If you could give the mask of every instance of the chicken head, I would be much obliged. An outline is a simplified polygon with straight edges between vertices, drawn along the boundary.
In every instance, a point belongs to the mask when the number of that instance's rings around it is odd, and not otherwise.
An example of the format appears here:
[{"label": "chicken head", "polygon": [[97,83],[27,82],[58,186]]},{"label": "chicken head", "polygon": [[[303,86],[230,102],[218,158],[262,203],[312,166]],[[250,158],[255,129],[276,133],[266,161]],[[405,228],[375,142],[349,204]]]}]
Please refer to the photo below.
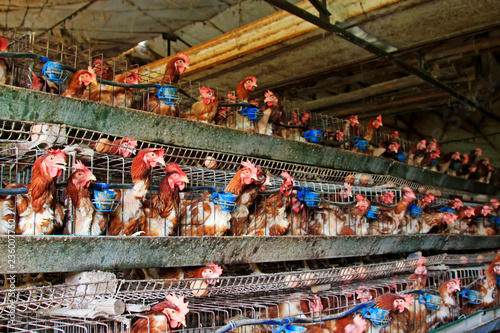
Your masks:
[{"label": "chicken head", "polygon": [[66,163],[65,158],[66,156],[64,151],[51,149],[47,150],[47,154],[43,158],[41,163],[43,172],[47,175],[52,178],[59,177],[66,168]]},{"label": "chicken head", "polygon": [[244,168],[242,169],[241,170],[240,176],[242,181],[247,185],[251,184],[254,180],[258,182],[258,170],[254,163],[253,163],[248,160],[245,162],[241,163]]},{"label": "chicken head", "polygon": [[175,328],[180,327],[180,325],[186,326],[185,316],[189,311],[188,306],[189,302],[184,302],[184,296],[178,297],[172,294],[167,296],[166,301],[156,304],[150,309],[155,312],[159,311],[165,315],[168,319],[169,325],[171,328]]},{"label": "chicken head", "polygon": [[180,72],[178,73],[182,73],[187,69],[189,69],[190,58],[186,55],[182,53],[178,53],[177,56],[179,58],[176,62],[175,60],[175,68]]},{"label": "chicken head", "polygon": [[74,174],[72,178],[73,183],[78,189],[82,187],[89,187],[91,181],[96,181],[96,178],[89,169],[85,166],[83,164],[80,160],[77,160],[74,167]]},{"label": "chicken head", "polygon": [[244,88],[249,91],[254,91],[257,86],[257,78],[254,76],[249,76],[244,79]]},{"label": "chicken head", "polygon": [[[166,166],[164,159],[164,154],[165,150],[163,149],[147,148],[140,151],[144,152],[143,159],[146,164],[152,167],[156,167],[159,164],[163,165],[161,166]],[[137,155],[140,156],[140,154]]]},{"label": "chicken head", "polygon": [[87,87],[92,84],[97,85],[97,81],[96,74],[94,70],[91,66],[88,66],[88,69],[79,75],[78,79],[80,83]]},{"label": "chicken head", "polygon": [[223,271],[223,269],[219,266],[213,263],[212,263],[205,266],[201,273],[202,277],[207,279],[209,280],[206,280],[207,283],[213,285],[217,282],[215,279],[222,275]]},{"label": "chicken head", "polygon": [[[277,106],[279,101],[278,97],[271,91],[269,90],[265,93],[265,97],[264,102],[267,106]],[[296,117],[296,112],[295,115]]]},{"label": "chicken head", "polygon": [[189,183],[188,175],[184,173],[177,164],[172,163],[168,165],[167,164],[166,171],[168,175],[169,173],[168,179],[168,183],[171,189],[174,189],[175,186],[177,186],[181,192],[185,188],[185,184]]}]

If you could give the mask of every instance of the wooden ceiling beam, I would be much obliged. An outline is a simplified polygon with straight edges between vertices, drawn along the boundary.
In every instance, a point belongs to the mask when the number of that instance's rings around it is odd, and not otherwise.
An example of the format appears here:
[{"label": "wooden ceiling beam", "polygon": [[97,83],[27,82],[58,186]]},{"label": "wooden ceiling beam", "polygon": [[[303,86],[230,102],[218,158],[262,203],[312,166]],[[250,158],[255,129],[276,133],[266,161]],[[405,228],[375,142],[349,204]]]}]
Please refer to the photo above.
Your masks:
[{"label": "wooden ceiling beam", "polygon": [[[192,65],[185,75],[189,75],[270,46],[274,45],[315,30],[321,35],[322,31],[315,25],[285,11],[279,11],[268,16],[206,42],[182,51],[191,58]],[[344,21],[349,18],[360,15],[365,15],[370,11],[402,1],[400,0],[364,0],[363,5],[347,0],[334,1],[330,0],[328,3],[343,9],[334,13],[334,19],[338,21]],[[158,72],[163,72],[170,56],[151,63],[142,67]],[[315,11],[314,6],[308,1],[303,1],[296,6],[306,11]]]}]

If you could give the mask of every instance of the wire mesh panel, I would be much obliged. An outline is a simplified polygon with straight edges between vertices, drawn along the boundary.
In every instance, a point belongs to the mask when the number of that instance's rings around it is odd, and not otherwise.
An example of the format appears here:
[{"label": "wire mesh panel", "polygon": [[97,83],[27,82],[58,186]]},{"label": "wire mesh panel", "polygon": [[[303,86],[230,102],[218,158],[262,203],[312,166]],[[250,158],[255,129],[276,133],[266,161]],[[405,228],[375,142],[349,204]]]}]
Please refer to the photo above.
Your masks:
[{"label": "wire mesh panel", "polygon": [[[412,216],[412,212],[402,215],[394,214],[398,204],[402,199],[402,190],[396,186],[385,183],[393,177],[378,175],[368,175],[261,159],[251,159],[270,176],[267,191],[261,192],[254,186],[237,193],[236,206],[226,211],[220,203],[215,203],[214,192],[223,191],[241,167],[240,163],[245,160],[243,156],[168,146],[62,125],[2,120],[1,124],[0,173],[3,186],[14,183],[29,184],[32,176],[32,167],[36,159],[44,153],[44,149],[51,147],[63,148],[67,156],[68,166],[58,179],[61,183],[68,179],[77,160],[81,160],[95,176],[98,182],[113,185],[125,185],[123,189],[132,188],[131,169],[134,153],[143,148],[164,148],[166,161],[179,164],[188,177],[192,191],[181,194],[181,202],[178,214],[180,227],[165,234],[190,236],[201,235],[223,235],[228,229],[231,235],[303,235],[355,235],[405,234],[436,232],[449,232],[435,210],[430,210],[422,216]],[[467,228],[462,233],[475,234],[485,234],[496,229],[496,225],[487,221],[468,221],[459,223]],[[288,171],[295,179],[294,191],[283,196],[279,189],[284,180],[276,176],[284,170]],[[156,189],[166,172],[160,168],[153,168],[151,172],[151,193],[156,194]],[[222,224],[226,228],[218,233],[205,227],[216,222]],[[438,198],[434,202],[435,207],[448,204],[450,199]],[[64,194],[61,188],[57,199],[62,203]],[[70,217],[75,214],[74,207],[67,208]],[[394,179],[396,184],[405,180]]]},{"label": "wire mesh panel", "polygon": [[96,320],[60,317],[49,317],[41,316],[33,314],[17,314],[12,317],[0,315],[0,328],[2,328],[2,332],[8,333],[13,332],[42,332],[47,333],[52,332],[75,333],[126,333],[130,332],[130,320],[126,318],[106,319],[94,319]]}]

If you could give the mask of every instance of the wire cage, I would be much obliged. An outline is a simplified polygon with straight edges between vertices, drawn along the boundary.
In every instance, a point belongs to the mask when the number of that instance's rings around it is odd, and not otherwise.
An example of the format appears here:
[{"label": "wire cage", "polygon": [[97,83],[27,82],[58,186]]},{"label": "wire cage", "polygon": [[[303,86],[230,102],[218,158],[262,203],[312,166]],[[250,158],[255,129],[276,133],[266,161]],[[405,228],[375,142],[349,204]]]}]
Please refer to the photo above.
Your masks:
[{"label": "wire cage", "polygon": [[[9,332],[61,330],[65,332],[130,332],[130,328],[137,319],[143,318],[152,305],[162,301],[169,294],[184,295],[189,303],[189,312],[186,318],[187,327],[181,331],[203,332],[214,331],[229,324],[235,324],[248,319],[261,320],[295,318],[307,318],[316,320],[315,326],[329,328],[328,321],[319,323],[328,316],[344,317],[344,311],[353,310],[361,314],[364,305],[387,293],[402,295],[408,294],[413,295],[413,301],[405,312],[390,317],[384,324],[389,326],[381,332],[390,332],[395,326],[408,328],[410,332],[429,331],[457,319],[460,315],[461,293],[451,293],[447,303],[440,303],[439,298],[441,285],[452,279],[459,279],[462,285],[472,289],[484,274],[484,267],[469,267],[447,270],[431,270],[434,266],[442,264],[446,259],[446,255],[427,257],[426,266],[430,269],[424,290],[415,289],[416,281],[409,278],[409,272],[415,268],[417,259],[404,260],[375,264],[252,276],[219,277],[204,295],[192,294],[196,287],[193,283],[201,279],[187,279],[183,281],[165,280],[115,280],[113,284],[100,282],[75,285],[56,285],[15,291],[15,296],[5,300],[0,307],[0,326]],[[121,300],[126,304],[127,314],[92,318],[61,317],[53,311],[63,306],[79,310],[94,301]],[[259,322],[251,326],[233,327],[232,332],[259,332],[270,331],[274,328],[268,322]],[[314,293],[308,288],[312,286],[324,286]],[[15,320],[10,319],[10,313],[15,313]],[[306,328],[312,324],[303,323]],[[496,295],[495,304],[500,300]],[[436,302],[431,303],[434,296]]]},{"label": "wire cage", "polygon": [[126,333],[130,332],[130,326],[131,319],[124,316],[119,318],[107,319],[99,318],[94,320],[52,316],[46,316],[35,314],[17,314],[12,318],[8,315],[0,315],[0,328],[2,328],[2,332],[10,333],[11,332],[36,332],[47,333],[51,332],[74,333]]},{"label": "wire cage", "polygon": [[[37,287],[0,291],[0,313],[27,313],[37,311],[48,312],[52,309],[67,307],[75,309],[84,309],[93,304],[119,300],[127,304],[149,305],[154,302],[161,301],[167,294],[185,295],[186,297],[203,296],[209,297],[234,295],[237,297],[245,294],[249,295],[261,292],[269,292],[289,290],[303,291],[314,285],[334,284],[343,285],[354,283],[358,281],[368,281],[378,278],[391,276],[413,270],[417,264],[417,259],[402,260],[345,267],[334,267],[322,269],[313,269],[255,275],[222,276],[216,279],[214,284],[201,283],[204,279],[192,279],[174,280],[162,279],[140,280],[119,279],[114,277],[109,273],[89,273],[93,282],[78,282],[78,278],[71,278],[67,283],[50,286]],[[429,267],[441,264],[446,255],[428,256],[426,263]]]},{"label": "wire cage", "polygon": [[[173,234],[186,235],[216,235],[210,231],[200,230],[201,225],[209,218],[209,211],[215,212],[212,217],[218,220],[220,216],[228,223],[236,215],[230,212],[240,206],[239,217],[242,230],[248,230],[249,225],[263,219],[265,235],[269,235],[270,226],[277,221],[288,224],[280,234],[295,235],[339,235],[342,227],[349,227],[356,235],[370,235],[427,232],[431,229],[421,232],[421,219],[413,219],[409,216],[395,217],[393,211],[401,198],[401,184],[417,189],[423,186],[390,176],[362,174],[283,162],[251,158],[254,162],[270,175],[271,184],[266,191],[258,193],[255,187],[252,198],[247,198],[242,194],[236,205],[220,212],[223,206],[213,203],[212,192],[221,192],[241,167],[240,163],[247,159],[243,156],[156,144],[65,125],[1,120],[0,149],[0,174],[2,178],[2,187],[10,183],[28,184],[31,180],[31,168],[36,158],[42,155],[47,148],[63,148],[67,155],[68,167],[58,181],[64,183],[71,173],[72,166],[79,160],[89,167],[100,183],[132,187],[130,172],[134,152],[144,148],[164,148],[166,161],[179,164],[190,180],[191,190],[181,194],[180,228]],[[288,171],[295,179],[294,192],[285,199],[286,204],[278,210],[272,199],[279,197],[278,190],[284,179],[277,176],[284,170]],[[165,174],[161,168],[152,168],[151,193],[156,193],[156,188]],[[370,211],[357,216],[358,194],[370,202]],[[297,211],[291,208],[298,197],[305,204]],[[466,192],[454,191],[440,188],[444,194],[462,195]],[[466,232],[470,233],[480,233],[483,222],[472,222],[480,226]],[[195,207],[211,208],[205,212],[191,214]],[[309,196],[305,201],[299,193],[308,190]],[[450,199],[439,198],[435,201],[445,205]],[[64,185],[60,185],[59,198],[62,202]],[[244,232],[232,231],[243,236]],[[276,213],[269,214],[271,207]],[[434,189],[438,187],[428,186],[425,188]],[[387,185],[391,180],[395,185]]]}]

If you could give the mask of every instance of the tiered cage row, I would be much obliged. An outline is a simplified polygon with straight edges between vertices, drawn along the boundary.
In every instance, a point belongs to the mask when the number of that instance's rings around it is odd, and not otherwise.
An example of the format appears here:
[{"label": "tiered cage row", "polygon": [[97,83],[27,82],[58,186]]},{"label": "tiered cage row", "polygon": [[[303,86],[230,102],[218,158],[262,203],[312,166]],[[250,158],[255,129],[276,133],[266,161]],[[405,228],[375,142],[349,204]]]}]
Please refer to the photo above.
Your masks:
[{"label": "tiered cage row", "polygon": [[[258,202],[264,202],[272,196],[276,196],[283,181],[279,176],[285,170],[295,179],[294,191],[289,199],[303,201],[301,211],[293,212],[289,204],[284,212],[290,226],[285,234],[297,236],[314,235],[340,236],[342,227],[348,227],[358,235],[403,234],[426,233],[437,223],[433,233],[447,233],[449,229],[437,226],[438,222],[428,222],[425,228],[421,222],[436,215],[440,209],[456,198],[472,197],[469,193],[432,186],[424,186],[391,176],[363,174],[276,161],[253,158],[251,160],[270,176],[270,185],[255,198],[253,202],[246,203],[248,221],[242,228],[246,230],[252,218],[266,213],[258,210]],[[31,167],[36,159],[45,153],[41,148],[55,147],[64,149],[68,157],[68,169],[59,179],[60,185],[59,198],[62,203],[64,196],[64,183],[71,172],[76,160],[81,160],[93,173],[99,183],[132,187],[130,174],[133,155],[126,158],[120,155],[98,153],[98,146],[100,141],[114,142],[118,148],[125,138],[63,125],[2,120],[1,147],[0,151],[2,186],[13,183],[29,184],[31,180]],[[211,193],[222,191],[234,176],[246,158],[242,156],[156,144],[151,142],[139,141],[136,148],[127,148],[133,152],[145,148],[165,148],[165,162],[178,163],[189,178],[189,186],[181,195],[181,211],[179,227],[183,232],[176,231],[175,235],[193,236],[206,234],[190,234],[190,228],[196,228],[202,224],[205,216],[197,217],[182,213],[184,209],[203,202],[212,203]],[[394,212],[403,198],[402,188],[407,185],[415,192],[441,191],[442,197],[437,197],[425,214],[423,210],[416,212],[410,211],[403,217],[396,217]],[[480,234],[489,227],[496,229],[497,218],[494,212],[486,216],[475,216],[476,220],[463,219],[457,229],[466,234]],[[156,192],[158,186],[165,173],[161,168],[154,168],[152,178],[152,193]],[[368,199],[369,212],[358,207],[361,199]],[[266,230],[278,216],[265,216]],[[464,201],[464,206],[482,206],[488,202],[478,203]],[[417,206],[425,195],[418,195],[412,204]],[[246,231],[233,231],[232,235],[247,235]],[[4,194],[15,193],[5,188]],[[467,228],[471,221],[476,228]],[[451,210],[454,215],[458,212]]]},{"label": "tiered cage row", "polygon": [[[0,326],[7,332],[47,332],[51,331],[72,332],[131,332],[132,324],[139,318],[145,318],[151,306],[163,300],[169,294],[184,295],[189,302],[189,312],[186,318],[186,327],[177,331],[202,332],[222,332],[226,329],[235,332],[263,332],[277,329],[276,323],[265,322],[270,319],[283,320],[290,318],[312,320],[316,325],[328,328],[332,319],[336,317],[345,317],[347,311],[364,313],[363,308],[373,309],[375,299],[383,294],[413,295],[413,302],[407,312],[385,318],[368,317],[372,323],[382,326],[392,324],[380,332],[390,332],[393,325],[406,326],[410,332],[419,331],[424,332],[457,320],[461,314],[461,309],[466,305],[482,309],[482,299],[472,299],[466,291],[477,289],[477,284],[483,280],[485,272],[484,260],[490,261],[493,255],[440,255],[427,258],[426,265],[429,271],[424,288],[417,288],[419,281],[408,276],[417,264],[417,259],[396,261],[374,264],[262,275],[219,277],[202,297],[195,297],[197,279],[175,280],[135,280],[111,279],[106,275],[107,281],[77,284],[66,284],[0,292]],[[461,292],[450,294],[455,303],[454,307],[443,304],[443,300],[435,297],[441,293],[440,285],[452,279],[460,280]],[[463,267],[446,267],[442,263],[463,262],[465,256],[469,262]],[[448,314],[439,320],[434,319],[438,311],[443,311],[446,306]],[[99,304],[122,304],[113,308],[98,308]],[[255,320],[251,326],[236,327],[246,320]],[[422,316],[408,316],[408,311],[420,311]],[[494,296],[493,307],[499,304],[499,296]],[[85,311],[90,308],[102,309],[98,311]],[[298,323],[310,328],[308,322]]]},{"label": "tiered cage row", "polygon": [[[12,36],[7,36],[11,41],[8,52],[13,54],[6,56],[13,73],[10,83],[17,86],[40,90],[57,94],[61,94],[65,91],[69,76],[76,70],[85,69],[89,66],[96,68],[97,79],[106,84],[96,86],[91,84],[89,92],[81,98],[88,99],[92,95],[92,100],[120,106],[159,113],[151,103],[157,104],[156,96],[160,96],[161,102],[172,107],[177,115],[181,112],[189,113],[192,104],[197,101],[201,85],[182,80],[175,86],[163,81],[164,73],[155,72],[146,67],[131,66],[125,61],[115,61],[115,59],[106,59],[101,55],[92,54],[90,50],[81,50],[74,46],[66,46],[60,42],[54,42],[49,36],[38,37],[30,33],[18,37],[13,31]],[[347,149],[353,148],[353,140],[350,136],[347,121],[333,117],[299,110],[285,104],[280,122],[274,124],[278,129],[275,135],[293,140],[317,143],[324,143],[335,147]],[[218,125],[245,130],[252,130],[241,126],[234,120],[237,115],[246,114],[246,109],[255,107],[247,103],[247,106],[224,107],[225,117]],[[384,142],[393,141],[388,135],[377,130],[369,142],[377,146]],[[394,140],[399,143],[402,151],[407,153],[413,143],[399,138]],[[137,72],[141,81],[122,82],[125,75]],[[39,79],[49,77],[53,82],[44,81],[42,88],[34,86],[35,75]],[[121,87],[131,87],[119,100],[114,97]],[[108,65],[107,72],[117,82],[112,82],[107,78],[104,70],[99,70],[104,63]],[[306,112],[308,116],[307,124],[300,124],[299,119]],[[227,94],[216,87],[211,87],[222,98]],[[344,133],[340,141],[334,135],[340,131]],[[258,120],[247,120],[251,127]],[[113,95],[111,101],[103,95]],[[52,66],[61,70],[53,73]],[[163,86],[167,90],[160,90]]]}]

